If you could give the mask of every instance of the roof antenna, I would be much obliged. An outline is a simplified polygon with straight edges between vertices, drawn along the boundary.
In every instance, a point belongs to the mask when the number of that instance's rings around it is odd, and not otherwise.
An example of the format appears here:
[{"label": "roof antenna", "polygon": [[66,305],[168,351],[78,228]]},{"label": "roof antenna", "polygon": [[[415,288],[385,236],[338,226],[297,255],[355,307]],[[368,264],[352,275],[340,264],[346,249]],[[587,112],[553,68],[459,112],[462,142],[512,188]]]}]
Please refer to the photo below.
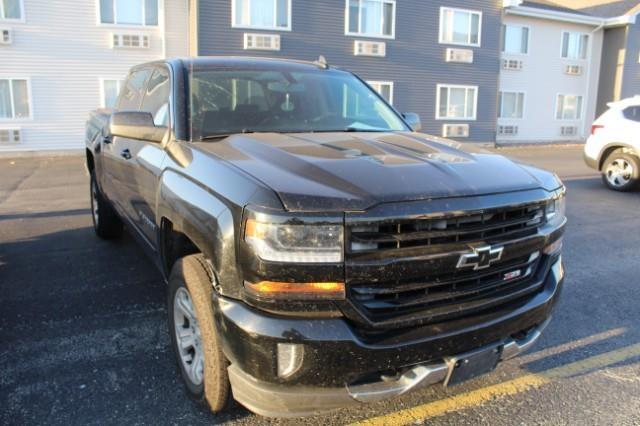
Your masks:
[{"label": "roof antenna", "polygon": [[315,62],[314,60],[314,64],[320,68],[325,69],[327,69],[329,66],[326,59],[323,55],[320,55],[318,59]]}]

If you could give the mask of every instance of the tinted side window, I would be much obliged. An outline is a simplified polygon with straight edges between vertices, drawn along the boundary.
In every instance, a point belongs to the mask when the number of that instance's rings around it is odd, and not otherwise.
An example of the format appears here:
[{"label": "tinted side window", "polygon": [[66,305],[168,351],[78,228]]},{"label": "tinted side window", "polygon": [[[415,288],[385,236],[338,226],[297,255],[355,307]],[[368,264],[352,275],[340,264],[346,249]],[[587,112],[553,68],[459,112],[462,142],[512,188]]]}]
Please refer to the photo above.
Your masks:
[{"label": "tinted side window", "polygon": [[623,110],[623,114],[625,118],[631,120],[635,121],[640,122],[640,106],[631,106]]},{"label": "tinted side window", "polygon": [[155,126],[169,126],[169,114],[170,80],[168,71],[164,69],[156,69],[153,73],[149,81],[145,95],[142,104],[141,110],[149,112],[153,115]]},{"label": "tinted side window", "polygon": [[118,109],[123,110],[139,110],[146,81],[150,73],[150,70],[140,70],[130,74],[124,86],[121,91],[118,102]]}]

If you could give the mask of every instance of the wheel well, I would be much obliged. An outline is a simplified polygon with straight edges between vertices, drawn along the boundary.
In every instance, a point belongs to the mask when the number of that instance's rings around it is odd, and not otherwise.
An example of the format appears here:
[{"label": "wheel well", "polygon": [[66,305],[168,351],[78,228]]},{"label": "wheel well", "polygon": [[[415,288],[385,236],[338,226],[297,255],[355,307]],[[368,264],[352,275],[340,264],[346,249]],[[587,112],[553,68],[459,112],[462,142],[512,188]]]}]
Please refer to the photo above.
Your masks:
[{"label": "wheel well", "polygon": [[86,165],[89,172],[89,173],[93,173],[95,168],[94,161],[93,153],[88,149],[86,149]]},{"label": "wheel well", "polygon": [[601,154],[598,166],[598,170],[602,170],[604,163],[611,153],[619,150],[625,153],[630,153],[628,154],[636,155],[634,150],[628,146],[622,145],[613,145],[606,148]]},{"label": "wheel well", "polygon": [[184,234],[175,230],[172,222],[168,218],[163,218],[161,222],[160,234],[162,265],[166,276],[169,275],[174,264],[177,260],[187,255],[199,253],[201,252],[195,244]]}]

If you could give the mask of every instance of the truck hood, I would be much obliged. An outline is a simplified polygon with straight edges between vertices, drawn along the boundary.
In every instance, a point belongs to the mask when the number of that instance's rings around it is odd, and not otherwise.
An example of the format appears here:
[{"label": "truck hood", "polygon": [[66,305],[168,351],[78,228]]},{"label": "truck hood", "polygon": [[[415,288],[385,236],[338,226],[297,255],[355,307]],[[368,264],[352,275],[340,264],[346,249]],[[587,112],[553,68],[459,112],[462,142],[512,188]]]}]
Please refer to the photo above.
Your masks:
[{"label": "truck hood", "polygon": [[196,147],[229,162],[270,187],[277,193],[286,209],[290,211],[352,211],[364,210],[380,203],[480,195],[540,188],[552,190],[562,185],[555,175],[483,150],[442,138],[416,133],[339,132],[335,133],[307,133],[291,134],[261,133],[233,135],[219,141],[195,143]]}]

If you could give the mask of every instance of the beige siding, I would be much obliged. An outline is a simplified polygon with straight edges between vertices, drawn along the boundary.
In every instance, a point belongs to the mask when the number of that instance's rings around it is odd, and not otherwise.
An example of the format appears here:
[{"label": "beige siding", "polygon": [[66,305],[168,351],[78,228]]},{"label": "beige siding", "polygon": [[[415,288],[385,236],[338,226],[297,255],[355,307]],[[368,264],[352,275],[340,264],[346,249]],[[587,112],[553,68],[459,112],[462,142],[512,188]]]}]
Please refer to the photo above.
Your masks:
[{"label": "beige siding", "polygon": [[[529,50],[528,55],[504,55],[505,58],[523,60],[523,69],[519,71],[501,70],[499,87],[501,91],[516,91],[525,92],[524,118],[520,119],[498,119],[498,125],[518,125],[518,135],[506,137],[498,135],[498,142],[537,142],[582,140],[587,136],[595,114],[596,99],[602,47],[602,29],[592,32],[596,28],[592,26],[509,15],[505,15],[504,22],[530,27]],[[587,60],[569,60],[561,57],[561,39],[563,31],[573,31],[591,34]],[[583,99],[582,119],[570,121],[555,119],[556,99],[558,94],[582,95]],[[560,136],[560,126],[578,126],[578,135],[566,137]],[[584,68],[580,76],[566,75],[565,65],[579,65]]]},{"label": "beige siding", "polygon": [[[30,81],[30,89],[32,118],[27,120],[0,121],[0,128],[21,128],[23,142],[19,145],[0,145],[0,151],[81,149],[83,145],[84,125],[89,111],[99,107],[101,102],[101,78],[122,79],[132,65],[164,57],[164,51],[173,55],[187,55],[187,43],[179,39],[187,37],[184,27],[187,20],[187,10],[180,0],[165,0],[172,22],[168,27],[166,45],[164,44],[162,27],[128,27],[98,24],[98,0],[77,1],[69,0],[24,0],[25,22],[12,24],[0,24],[12,28],[14,43],[9,46],[0,46],[0,77],[27,77]],[[115,49],[111,47],[113,31],[142,33],[150,36],[150,49]],[[160,17],[162,22],[164,2],[160,0]]]}]

